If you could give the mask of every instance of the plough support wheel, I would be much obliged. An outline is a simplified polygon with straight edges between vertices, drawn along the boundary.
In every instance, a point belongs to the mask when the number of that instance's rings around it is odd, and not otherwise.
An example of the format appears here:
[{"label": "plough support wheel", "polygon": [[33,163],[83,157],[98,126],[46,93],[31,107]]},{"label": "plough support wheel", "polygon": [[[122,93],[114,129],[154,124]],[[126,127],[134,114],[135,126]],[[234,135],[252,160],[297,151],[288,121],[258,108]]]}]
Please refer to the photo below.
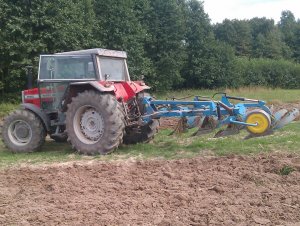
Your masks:
[{"label": "plough support wheel", "polygon": [[255,126],[247,126],[246,128],[248,132],[254,135],[262,135],[268,131],[270,129],[271,125],[271,118],[269,114],[262,110],[254,110],[248,114],[246,119],[246,123],[254,124],[258,124]]}]

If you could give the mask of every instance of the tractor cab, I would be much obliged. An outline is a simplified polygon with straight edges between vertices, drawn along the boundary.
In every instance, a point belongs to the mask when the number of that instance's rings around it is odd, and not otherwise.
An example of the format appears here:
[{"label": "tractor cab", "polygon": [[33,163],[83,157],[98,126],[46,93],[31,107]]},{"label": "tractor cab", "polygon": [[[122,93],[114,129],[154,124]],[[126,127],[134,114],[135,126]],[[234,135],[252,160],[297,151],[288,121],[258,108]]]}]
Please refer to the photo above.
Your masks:
[{"label": "tractor cab", "polygon": [[86,50],[67,52],[50,55],[41,55],[40,60],[38,82],[55,81],[80,81],[85,80],[111,81],[115,82],[128,81],[130,80],[126,61],[127,56],[126,52],[102,49],[89,49],[91,50]]},{"label": "tractor cab", "polygon": [[127,82],[130,81],[126,60],[127,56],[126,52],[111,50],[96,48],[98,49],[94,49],[66,52],[48,55],[41,55],[40,59],[38,77],[38,88],[23,91],[23,102],[31,103],[47,111],[56,111],[60,107],[64,97],[69,90],[68,88],[77,84],[88,83],[97,81],[100,82],[99,84]]}]

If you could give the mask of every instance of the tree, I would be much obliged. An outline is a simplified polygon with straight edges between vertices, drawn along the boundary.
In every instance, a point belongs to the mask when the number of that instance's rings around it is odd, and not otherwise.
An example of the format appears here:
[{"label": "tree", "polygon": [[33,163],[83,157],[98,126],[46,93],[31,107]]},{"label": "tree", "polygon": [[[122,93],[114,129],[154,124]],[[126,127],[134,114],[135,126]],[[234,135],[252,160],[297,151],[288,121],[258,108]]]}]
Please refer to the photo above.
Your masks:
[{"label": "tree", "polygon": [[153,63],[155,72],[149,80],[156,89],[163,90],[169,89],[178,85],[180,85],[183,80],[180,73],[184,60],[184,15],[181,7],[176,0],[153,0],[149,2],[151,8],[147,23],[147,29],[149,33],[149,38],[146,43],[146,51]]},{"label": "tree", "polygon": [[285,57],[289,57],[290,53],[289,49],[284,42],[282,37],[279,31],[275,25],[273,20],[268,19],[264,18],[254,18],[249,21],[251,27],[253,40],[252,43],[252,57],[264,57],[268,58],[277,59]]},{"label": "tree", "polygon": [[238,81],[236,74],[231,74],[235,55],[246,59],[255,58],[288,59],[300,62],[300,23],[290,11],[283,11],[279,24],[275,25],[273,20],[262,18],[255,18],[248,20],[226,20],[214,26],[211,25],[209,17],[204,11],[203,2],[196,0],[126,0],[122,1],[114,0],[109,1],[101,0],[55,0],[51,1],[35,0],[0,0],[0,89],[3,93],[12,92],[18,92],[25,88],[26,81],[24,66],[33,65],[36,73],[40,53],[50,53],[98,47],[128,51],[128,65],[132,79],[138,79],[143,74],[147,83],[157,90],[164,90],[181,87],[203,87],[207,88],[223,86],[237,86],[231,81]]},{"label": "tree", "polygon": [[298,19],[297,26],[295,29],[295,35],[296,37],[295,42],[295,46],[294,50],[293,57],[295,60],[296,61],[299,63],[300,63],[300,22]]},{"label": "tree", "polygon": [[30,35],[28,31],[30,28],[28,22],[25,18],[29,16],[29,4],[23,2],[3,0],[1,4],[1,14],[0,27],[1,31],[0,36],[1,43],[0,50],[0,62],[4,85],[3,90],[6,92],[11,92],[23,88],[25,84],[24,78],[24,70],[22,70],[21,66],[30,62],[27,56],[28,51],[31,45],[30,40]]},{"label": "tree", "polygon": [[205,70],[205,63],[206,65],[208,60],[207,58],[211,48],[214,39],[208,15],[204,11],[203,7],[203,3],[199,2],[196,0],[190,0],[187,4],[187,9],[186,26],[187,28],[185,41],[186,41],[187,60],[184,67],[183,72],[185,80],[185,85],[189,87],[205,86],[211,83],[212,81],[206,77],[208,73]]},{"label": "tree", "polygon": [[33,0],[29,1],[5,0],[1,0],[1,16],[0,27],[1,31],[0,38],[2,44],[0,47],[0,68],[3,74],[5,84],[4,89],[9,92],[17,91],[25,88],[25,72],[24,67],[27,65],[34,65],[37,72],[38,59],[39,53],[50,53],[91,47],[93,44],[93,27],[95,16],[93,13],[93,4],[92,0],[59,0],[49,1]]},{"label": "tree", "polygon": [[97,18],[97,25],[99,28],[95,35],[101,40],[104,48],[123,50],[128,52],[128,62],[130,71],[133,79],[138,79],[143,74],[148,78],[151,73],[151,62],[145,53],[144,45],[147,33],[145,27],[143,27],[140,21],[142,19],[142,10],[146,11],[149,6],[147,1],[141,0],[137,1],[129,0],[120,1],[116,0],[110,1],[96,1],[95,10]]},{"label": "tree", "polygon": [[217,24],[215,27],[215,35],[217,40],[223,41],[229,44],[234,48],[235,48],[236,54],[238,56],[250,56],[251,54],[251,46],[252,36],[249,21],[245,20],[232,20],[225,19],[221,24]]},{"label": "tree", "polygon": [[208,15],[204,12],[203,3],[196,0],[188,0],[187,21],[186,44],[187,58],[183,71],[186,87],[205,88],[211,88],[229,85],[228,81],[230,76],[229,72],[234,58],[234,51],[230,46],[215,40],[214,36]]},{"label": "tree", "polygon": [[295,33],[297,25],[294,15],[292,12],[287,10],[288,11],[282,11],[280,21],[278,25],[279,28],[283,35],[284,40],[289,47],[293,48],[295,43],[295,39],[296,39]]},{"label": "tree", "polygon": [[98,43],[94,41],[93,31],[94,33],[95,16],[93,8],[93,0],[55,0],[53,1],[37,1],[32,4],[32,13],[31,20],[33,32],[33,41],[36,40],[44,45],[39,51],[54,52],[74,50],[82,48],[87,48],[95,46]]},{"label": "tree", "polygon": [[299,40],[297,43],[297,41],[299,38],[299,34],[297,34],[299,25],[300,24],[296,22],[294,15],[291,11],[283,11],[281,14],[281,18],[279,23],[278,26],[283,36],[283,40],[284,40],[286,44],[289,48],[291,52],[292,57],[299,61],[298,55],[299,49]]}]

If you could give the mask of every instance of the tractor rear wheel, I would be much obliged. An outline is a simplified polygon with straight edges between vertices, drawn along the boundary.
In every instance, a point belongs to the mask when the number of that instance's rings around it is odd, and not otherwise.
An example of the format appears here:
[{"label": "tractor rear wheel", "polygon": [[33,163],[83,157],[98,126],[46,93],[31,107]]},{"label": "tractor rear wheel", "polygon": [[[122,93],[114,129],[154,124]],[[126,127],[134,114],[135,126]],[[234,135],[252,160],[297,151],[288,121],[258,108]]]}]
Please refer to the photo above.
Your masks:
[{"label": "tractor rear wheel", "polygon": [[32,152],[38,150],[42,145],[45,141],[46,133],[45,129],[40,119],[35,114],[30,111],[26,110],[16,110],[8,115],[8,116],[4,118],[3,123],[0,130],[2,134],[2,139],[5,146],[14,152]]},{"label": "tractor rear wheel", "polygon": [[72,102],[68,105],[68,109],[66,115],[66,129],[68,137],[68,141],[70,141],[73,147],[81,154],[93,155],[98,154],[106,154],[113,151],[115,149],[121,144],[124,131],[124,122],[123,115],[120,111],[117,100],[113,95],[107,94],[102,94],[92,91],[85,91],[72,99]]}]

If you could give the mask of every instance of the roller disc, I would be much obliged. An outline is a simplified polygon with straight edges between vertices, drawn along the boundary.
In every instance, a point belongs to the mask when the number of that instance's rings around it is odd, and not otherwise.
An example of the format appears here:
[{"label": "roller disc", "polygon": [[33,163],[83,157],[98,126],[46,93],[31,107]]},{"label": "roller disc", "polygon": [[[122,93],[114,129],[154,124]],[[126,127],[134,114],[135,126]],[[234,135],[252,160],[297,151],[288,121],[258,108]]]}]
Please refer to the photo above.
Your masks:
[{"label": "roller disc", "polygon": [[267,132],[270,128],[271,124],[271,118],[269,114],[262,110],[254,110],[248,114],[246,119],[246,123],[256,124],[257,122],[257,126],[248,126],[245,128],[249,131],[248,132],[254,135],[262,135]]}]

